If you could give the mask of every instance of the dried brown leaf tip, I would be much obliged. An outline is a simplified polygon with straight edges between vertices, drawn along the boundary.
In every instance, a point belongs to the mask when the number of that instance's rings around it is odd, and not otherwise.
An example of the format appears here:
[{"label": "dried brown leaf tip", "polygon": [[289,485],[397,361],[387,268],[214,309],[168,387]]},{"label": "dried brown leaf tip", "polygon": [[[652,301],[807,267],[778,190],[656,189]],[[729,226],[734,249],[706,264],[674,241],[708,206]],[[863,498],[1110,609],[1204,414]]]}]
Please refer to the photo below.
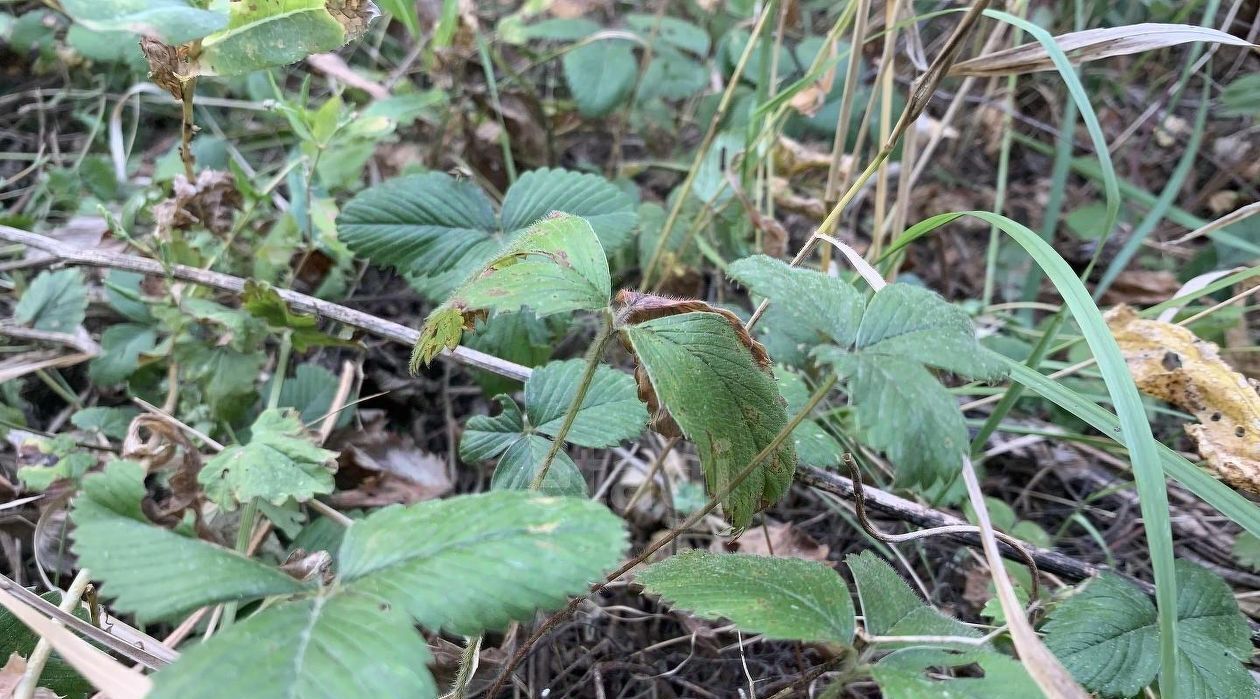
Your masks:
[{"label": "dried brown leaf tip", "polygon": [[371,22],[379,16],[380,12],[376,5],[368,0],[327,0],[325,7],[326,11],[344,27],[346,41],[351,41],[360,37],[365,33]]},{"label": "dried brown leaf tip", "polygon": [[1260,383],[1236,371],[1220,357],[1217,345],[1199,338],[1186,328],[1170,323],[1139,318],[1130,306],[1120,305],[1108,312],[1106,319],[1121,348],[1139,389],[1152,396],[1168,402],[1194,414],[1201,424],[1185,426],[1186,431],[1195,441],[1207,467],[1226,483],[1242,491],[1260,496]]},{"label": "dried brown leaf tip", "polygon": [[[620,290],[615,299],[622,307],[619,314],[625,323],[635,324],[663,317],[694,312],[705,312],[717,314],[727,321],[743,345],[748,348],[759,368],[767,372],[771,371],[772,361],[763,345],[752,338],[739,318],[732,312],[695,299],[680,299],[628,290]],[[647,406],[652,417],[650,427],[666,437],[683,438],[682,430],[666,409],[662,406],[646,371],[636,358],[635,378],[638,388],[638,396]],[[634,355],[634,350],[623,336],[622,342],[627,351]]]},{"label": "dried brown leaf tip", "polygon": [[143,36],[140,40],[140,47],[149,65],[149,77],[155,84],[169,92],[176,101],[183,101],[184,80],[182,76],[188,75],[190,71],[187,48],[168,45],[154,39]]},{"label": "dried brown leaf tip", "polygon": [[722,316],[731,326],[742,344],[748,348],[759,367],[768,371],[773,363],[764,347],[752,337],[745,328],[742,320],[732,312],[697,299],[681,299],[621,289],[616,296],[616,301],[623,306],[621,315],[627,323],[635,324],[658,318],[692,312],[708,312]]}]

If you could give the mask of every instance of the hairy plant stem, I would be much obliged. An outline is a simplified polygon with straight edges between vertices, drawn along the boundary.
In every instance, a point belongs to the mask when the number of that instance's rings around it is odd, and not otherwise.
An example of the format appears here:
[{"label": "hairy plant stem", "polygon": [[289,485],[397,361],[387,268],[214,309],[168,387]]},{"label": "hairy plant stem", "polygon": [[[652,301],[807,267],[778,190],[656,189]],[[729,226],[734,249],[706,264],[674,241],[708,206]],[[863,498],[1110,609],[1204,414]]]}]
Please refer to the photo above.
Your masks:
[{"label": "hairy plant stem", "polygon": [[479,654],[484,635],[478,635],[474,637],[466,637],[466,645],[461,655],[456,676],[452,683],[451,691],[441,699],[464,699],[467,688],[470,683],[479,663]]},{"label": "hairy plant stem", "polygon": [[586,397],[602,356],[615,331],[612,314],[607,308],[602,311],[603,316],[599,332],[588,349],[584,373],[580,379],[573,399],[566,412],[564,420],[560,428],[553,437],[551,445],[528,489],[536,491],[540,489],[558,452],[562,449],[566,438]]},{"label": "hairy plant stem", "polygon": [[[258,498],[253,498],[242,505],[239,526],[235,542],[235,550],[247,556],[255,523],[258,518]],[[220,628],[225,629],[233,623],[239,606],[238,602],[232,601],[224,605]]]},{"label": "hairy plant stem", "polygon": [[181,159],[183,163],[186,177],[191,184],[195,178],[195,161],[191,149],[191,142],[194,132],[194,108],[193,99],[197,81],[196,77],[192,77],[183,82],[182,86],[181,140],[180,151]]},{"label": "hairy plant stem", "polygon": [[[534,491],[540,490],[556,456],[563,447],[565,439],[588,392],[601,358],[616,329],[611,309],[605,308],[602,313],[600,330],[588,349],[584,373],[580,379],[573,399],[567,409],[563,423],[555,435],[540,467],[529,485],[529,490]],[[458,672],[451,689],[444,699],[463,699],[468,685],[475,671],[484,635],[467,638],[467,644],[458,664]]]},{"label": "hairy plant stem", "polygon": [[647,560],[659,550],[670,544],[711,512],[750,476],[771,454],[775,452],[797,427],[827,395],[837,382],[837,376],[830,372],[805,404],[758,454],[722,488],[709,499],[705,506],[694,512],[665,536],[651,543],[637,556],[606,576],[604,581],[593,585],[585,596],[575,598],[563,609],[551,616],[518,648],[486,694],[487,697],[496,697],[503,684],[537,641],[573,612],[589,595],[598,593],[607,585]]}]

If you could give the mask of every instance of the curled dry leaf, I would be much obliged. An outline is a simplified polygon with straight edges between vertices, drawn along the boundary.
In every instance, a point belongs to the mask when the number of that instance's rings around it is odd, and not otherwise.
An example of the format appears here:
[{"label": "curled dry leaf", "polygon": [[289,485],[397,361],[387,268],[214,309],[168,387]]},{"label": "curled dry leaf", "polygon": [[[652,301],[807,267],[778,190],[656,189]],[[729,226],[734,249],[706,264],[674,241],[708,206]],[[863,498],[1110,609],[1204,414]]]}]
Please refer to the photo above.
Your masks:
[{"label": "curled dry leaf", "polygon": [[193,446],[187,436],[171,419],[155,414],[140,414],[130,423],[122,449],[122,457],[142,463],[149,473],[169,465],[178,453],[179,458],[167,480],[166,488],[149,494],[142,502],[142,508],[146,516],[156,523],[170,527],[176,526],[182,519],[185,510],[191,509],[200,525],[200,509],[195,506],[199,501],[200,490],[197,480],[202,464],[200,452]]},{"label": "curled dry leaf", "polygon": [[[693,312],[707,312],[719,315],[729,323],[742,344],[749,349],[757,365],[765,371],[769,371],[773,363],[763,345],[752,338],[739,318],[731,311],[716,307],[698,299],[680,299],[623,289],[616,295],[616,300],[622,307],[618,314],[626,323],[635,324],[663,317]],[[644,367],[636,361],[635,376],[640,400],[647,404],[651,418],[650,427],[666,437],[683,437],[680,427],[661,404]],[[634,355],[634,350],[623,336],[622,342],[627,351]]]},{"label": "curled dry leaf", "polygon": [[[832,161],[831,153],[802,143],[786,136],[780,136],[773,148],[772,155],[775,165],[775,171],[789,178],[810,171],[828,172]],[[842,155],[840,167],[842,174],[851,171],[852,155]]]},{"label": "curled dry leaf", "polygon": [[824,218],[828,212],[828,207],[820,198],[798,193],[794,191],[788,178],[774,176],[771,180],[771,192],[776,206],[784,210],[811,218],[820,220]]},{"label": "curled dry leaf", "polygon": [[[1212,28],[1179,24],[1143,23],[1116,27],[1093,29],[1065,34],[1055,37],[1055,42],[1074,64],[1159,49],[1191,42],[1207,42],[1247,47],[1254,46],[1247,41]],[[1034,41],[1020,46],[995,52],[957,63],[950,70],[948,74],[990,77],[1053,70],[1054,65],[1042,43]]]},{"label": "curled dry leaf", "polygon": [[149,77],[155,84],[169,92],[176,101],[183,101],[185,76],[190,74],[190,70],[187,48],[168,45],[154,39],[143,36],[140,40],[140,47],[149,65]]},{"label": "curled dry leaf", "polygon": [[1248,493],[1260,495],[1260,382],[1245,377],[1222,360],[1215,344],[1200,339],[1187,329],[1170,323],[1139,318],[1131,307],[1121,304],[1107,313],[1107,321],[1121,348],[1139,389],[1146,393],[1193,413],[1201,424],[1185,426],[1186,431],[1197,443],[1199,453],[1205,459],[1207,467],[1226,483]]},{"label": "curled dry leaf", "polygon": [[295,579],[305,582],[317,582],[324,585],[331,584],[333,579],[332,566],[332,556],[326,551],[321,550],[310,552],[296,547],[281,566],[281,570]]},{"label": "curled dry leaf", "polygon": [[173,196],[155,205],[152,212],[159,234],[167,237],[172,230],[189,228],[197,224],[220,236],[230,231],[235,212],[242,206],[242,196],[236,188],[231,174],[223,171],[203,170],[197,176],[195,182],[190,183],[184,175],[177,175],[173,182]]}]

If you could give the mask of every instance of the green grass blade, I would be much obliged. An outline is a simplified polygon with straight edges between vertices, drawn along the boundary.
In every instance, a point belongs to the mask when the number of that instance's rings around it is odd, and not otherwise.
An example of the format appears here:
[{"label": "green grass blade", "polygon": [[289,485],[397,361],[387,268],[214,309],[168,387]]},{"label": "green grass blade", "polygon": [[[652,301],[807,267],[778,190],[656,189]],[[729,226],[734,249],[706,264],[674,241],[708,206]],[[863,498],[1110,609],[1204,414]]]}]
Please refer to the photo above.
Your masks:
[{"label": "green grass blade", "polygon": [[[1050,33],[1032,22],[1005,12],[985,9],[984,14],[988,17],[1006,22],[1026,32],[1042,44],[1062,79],[1085,124],[1094,150],[1104,188],[1106,212],[1102,229],[1103,234],[1098,243],[1101,247],[1114,228],[1118,216],[1120,204],[1120,188],[1103,131],[1083,86],[1066,54],[1061,50]],[[1072,125],[1065,123],[1062,128],[1071,130]]]},{"label": "green grass blade", "polygon": [[1129,448],[1156,585],[1156,601],[1159,614],[1162,671],[1160,677],[1161,697],[1175,697],[1177,630],[1176,623],[1177,599],[1171,528],[1163,469],[1158,454],[1158,444],[1152,434],[1141,399],[1120,349],[1088,291],[1065,260],[1034,232],[1021,224],[990,212],[973,211],[935,216],[911,228],[889,249],[890,253],[929,231],[965,215],[996,226],[1020,244],[1053,282],[1080,328],[1094,356],[1118,415],[1120,432]]},{"label": "green grass blade", "polygon": [[1175,297],[1143,310],[1138,314],[1145,318],[1156,317],[1165,310],[1169,308],[1184,306],[1197,299],[1206,296],[1222,289],[1228,288],[1240,282],[1260,274],[1260,264],[1239,271],[1216,280],[1208,284],[1201,289],[1184,295]]}]

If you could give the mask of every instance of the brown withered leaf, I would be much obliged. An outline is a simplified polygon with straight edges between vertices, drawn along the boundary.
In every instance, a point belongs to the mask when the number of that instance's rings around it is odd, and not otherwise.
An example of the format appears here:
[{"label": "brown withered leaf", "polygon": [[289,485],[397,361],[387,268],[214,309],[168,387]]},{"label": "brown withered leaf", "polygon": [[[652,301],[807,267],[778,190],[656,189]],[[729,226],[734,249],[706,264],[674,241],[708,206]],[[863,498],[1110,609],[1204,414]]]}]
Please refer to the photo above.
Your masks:
[{"label": "brown withered leaf", "polygon": [[[830,151],[817,148],[785,136],[780,136],[773,147],[772,152],[776,172],[786,177],[790,177],[812,171],[826,172],[830,169],[832,160]],[[840,173],[846,173],[851,169],[852,155],[841,155]]]},{"label": "brown withered leaf", "polygon": [[242,196],[236,188],[231,174],[223,171],[204,170],[197,174],[195,182],[190,183],[184,175],[176,175],[173,184],[173,196],[153,206],[152,213],[159,235],[168,236],[172,230],[189,228],[197,224],[220,236],[230,232],[235,212],[242,206]]},{"label": "brown withered leaf", "polygon": [[147,37],[141,37],[139,44],[149,66],[149,77],[155,84],[169,92],[175,100],[182,101],[184,94],[184,76],[190,74],[190,68],[187,49],[169,45]]},{"label": "brown withered leaf", "polygon": [[[0,699],[9,699],[13,694],[26,671],[27,665],[27,660],[14,651],[9,657],[7,662],[0,670]],[[37,687],[32,695],[34,699],[57,699],[57,694],[48,688],[42,687]]]},{"label": "brown withered leaf", "polygon": [[332,556],[326,551],[321,550],[310,552],[296,547],[281,566],[281,570],[295,579],[305,582],[319,582],[323,584],[331,584],[333,577],[331,568],[332,564]]},{"label": "brown withered leaf", "polygon": [[830,547],[819,542],[807,533],[791,524],[767,519],[764,526],[752,528],[745,532],[736,540],[727,542],[715,540],[710,548],[717,553],[730,552],[763,556],[790,557],[815,561],[826,562],[830,551]]},{"label": "brown withered leaf", "polygon": [[1143,305],[1152,305],[1160,303],[1176,295],[1180,284],[1175,274],[1166,270],[1146,270],[1136,269],[1121,272],[1102,297],[1102,303],[1110,305],[1125,303]]},{"label": "brown withered leaf", "polygon": [[[716,307],[697,299],[680,299],[623,289],[616,295],[616,302],[622,306],[618,314],[628,323],[635,324],[658,318],[693,312],[708,312],[722,316],[731,326],[741,343],[749,349],[758,366],[768,372],[773,363],[764,347],[750,336],[740,319],[731,311]],[[635,375],[639,398],[646,403],[652,416],[651,427],[663,436],[683,438],[682,431],[668,411],[661,405],[645,369],[636,361]],[[622,344],[633,356],[633,349],[623,335]]]},{"label": "brown withered leaf", "polygon": [[166,466],[179,457],[166,481],[166,487],[149,493],[142,502],[142,509],[151,520],[164,526],[173,527],[181,522],[185,510],[191,510],[200,522],[200,511],[197,506],[201,491],[197,478],[202,465],[201,453],[194,447],[182,429],[171,419],[155,414],[144,413],[132,420],[122,447],[122,457],[141,463],[147,472],[152,473]]},{"label": "brown withered leaf", "polygon": [[1122,350],[1139,390],[1193,413],[1201,423],[1185,426],[1186,432],[1194,439],[1207,466],[1220,479],[1239,490],[1260,496],[1260,382],[1244,377],[1223,361],[1215,344],[1200,339],[1186,328],[1162,321],[1141,319],[1131,307],[1122,304],[1108,312],[1106,319]]},{"label": "brown withered leaf", "polygon": [[447,476],[445,459],[416,447],[410,438],[386,432],[382,423],[370,424],[365,430],[348,434],[341,444],[337,476],[338,490],[329,500],[334,506],[345,509],[386,506],[392,504],[409,504],[439,497],[450,491],[453,486]]},{"label": "brown withered leaf", "polygon": [[827,206],[821,199],[796,192],[787,178],[774,176],[771,180],[771,193],[777,207],[790,212],[799,214],[813,219],[822,220],[828,212]]},{"label": "brown withered leaf", "polygon": [[362,36],[366,31],[372,21],[380,15],[380,11],[375,4],[369,0],[326,0],[325,7],[329,14],[344,27],[346,41],[352,41]]},{"label": "brown withered leaf", "polygon": [[[1155,50],[1191,42],[1205,42],[1247,47],[1254,46],[1242,39],[1213,28],[1180,24],[1142,23],[1072,32],[1054,37],[1055,42],[1074,65],[1105,58]],[[949,71],[950,76],[969,76],[992,77],[1050,70],[1056,68],[1046,48],[1040,42],[1034,41],[1019,46],[986,54],[954,64]]]}]

